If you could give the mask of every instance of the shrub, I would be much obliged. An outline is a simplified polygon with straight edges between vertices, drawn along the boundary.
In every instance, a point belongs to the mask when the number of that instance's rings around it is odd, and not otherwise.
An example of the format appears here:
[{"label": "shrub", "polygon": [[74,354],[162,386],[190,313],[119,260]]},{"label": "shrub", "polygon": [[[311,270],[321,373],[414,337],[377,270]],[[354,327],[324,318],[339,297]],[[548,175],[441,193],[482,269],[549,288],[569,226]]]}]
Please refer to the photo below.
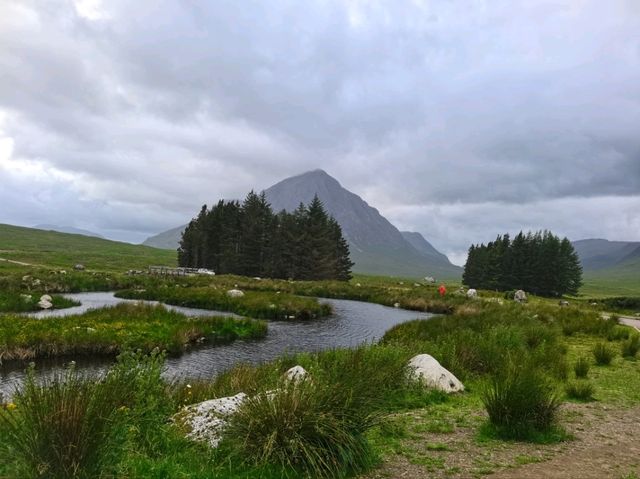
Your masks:
[{"label": "shrub", "polygon": [[607,334],[607,341],[614,341],[628,339],[630,336],[630,332],[629,328],[617,325],[615,325]]},{"label": "shrub", "polygon": [[574,365],[574,370],[576,378],[586,378],[588,374],[590,367],[590,362],[588,358],[584,356],[577,359]]},{"label": "shrub", "polygon": [[331,387],[310,381],[303,381],[302,383],[286,385],[274,393],[263,393],[248,399],[232,417],[225,435],[225,447],[229,447],[232,455],[253,466],[276,465],[287,471],[291,471],[290,477],[299,477],[298,470],[312,477],[340,477],[347,471],[357,471],[371,463],[373,455],[363,434],[377,422],[376,414],[360,414],[349,391],[344,388]]},{"label": "shrub", "polygon": [[640,335],[634,334],[625,341],[623,342],[621,347],[622,351],[622,356],[624,357],[631,358],[635,357],[640,349]]},{"label": "shrub", "polygon": [[593,347],[592,351],[597,365],[609,365],[615,356],[615,352],[604,342],[599,342]]},{"label": "shrub", "polygon": [[566,393],[569,398],[586,401],[592,399],[595,391],[593,384],[588,381],[584,380],[576,380],[568,383],[565,388]]},{"label": "shrub", "polygon": [[499,436],[508,439],[531,439],[537,434],[551,431],[555,425],[557,412],[561,402],[555,390],[544,374],[529,363],[517,365],[510,361],[505,370],[492,375],[481,394],[481,398],[489,416],[489,421]]}]

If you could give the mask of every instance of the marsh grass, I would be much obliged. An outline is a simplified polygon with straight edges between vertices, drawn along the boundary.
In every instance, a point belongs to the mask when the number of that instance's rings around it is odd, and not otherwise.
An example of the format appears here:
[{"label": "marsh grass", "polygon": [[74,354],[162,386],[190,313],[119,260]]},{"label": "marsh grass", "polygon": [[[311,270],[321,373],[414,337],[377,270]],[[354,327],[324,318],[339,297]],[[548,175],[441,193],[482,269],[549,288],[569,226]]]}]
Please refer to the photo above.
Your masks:
[{"label": "marsh grass", "polygon": [[566,384],[565,391],[568,397],[572,399],[583,401],[587,401],[592,400],[595,392],[595,386],[590,382],[586,380],[575,380],[577,381],[572,381]]},{"label": "marsh grass", "polygon": [[342,477],[345,473],[360,471],[374,461],[372,451],[365,437],[365,432],[378,423],[379,417],[374,413],[363,414],[360,408],[358,395],[352,390],[310,381],[286,384],[272,394],[262,393],[246,401],[232,418],[226,434],[228,445],[235,455],[251,465],[278,465],[285,471],[293,471],[288,477],[299,477],[301,471],[313,477]]},{"label": "marsh grass", "polygon": [[131,290],[117,292],[116,297],[131,299],[157,300],[169,304],[197,308],[232,312],[240,315],[254,318],[276,320],[284,320],[293,319],[304,320],[323,317],[332,313],[331,308],[328,304],[320,302],[316,299],[299,297],[289,294],[261,291],[246,291],[243,297],[235,298],[227,296],[225,289],[209,288],[183,288],[176,287],[170,288],[147,289],[139,291]]},{"label": "marsh grass", "polygon": [[71,355],[97,354],[114,356],[129,349],[139,349],[147,353],[156,348],[175,354],[182,352],[191,344],[202,339],[209,344],[225,343],[238,339],[254,339],[264,337],[267,328],[265,323],[257,320],[222,317],[205,317],[191,318],[176,312],[168,311],[165,307],[139,304],[120,304],[115,306],[92,310],[83,314],[43,320],[12,316],[0,316],[0,360],[10,360]]},{"label": "marsh grass", "polygon": [[[24,293],[9,291],[0,291],[0,313],[20,313],[38,311],[42,309],[37,304],[42,293],[29,292]],[[52,295],[52,303],[54,309],[62,309],[80,305],[79,302],[69,299],[59,295]]]},{"label": "marsh grass", "polygon": [[635,358],[637,354],[640,349],[640,334],[633,334],[626,340],[622,343],[621,348],[622,356],[626,358]]},{"label": "marsh grass", "polygon": [[590,367],[590,360],[585,356],[580,356],[574,364],[574,371],[576,378],[587,378]]},{"label": "marsh grass", "polygon": [[595,359],[597,365],[603,366],[611,364],[611,363],[615,356],[615,352],[609,345],[604,342],[599,342],[593,347],[592,352]]},{"label": "marsh grass", "polygon": [[489,417],[489,422],[498,436],[505,439],[528,440],[534,440],[541,435],[554,431],[557,425],[557,414],[561,401],[554,387],[546,376],[532,364],[516,364],[511,360],[502,372],[491,375],[480,395]]}]

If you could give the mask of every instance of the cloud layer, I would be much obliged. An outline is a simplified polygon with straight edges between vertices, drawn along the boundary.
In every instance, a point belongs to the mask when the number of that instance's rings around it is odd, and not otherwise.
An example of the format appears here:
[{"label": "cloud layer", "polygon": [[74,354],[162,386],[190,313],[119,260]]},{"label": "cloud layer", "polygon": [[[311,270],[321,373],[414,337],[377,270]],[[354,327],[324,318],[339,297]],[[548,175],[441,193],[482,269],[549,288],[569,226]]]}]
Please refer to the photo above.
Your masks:
[{"label": "cloud layer", "polygon": [[243,2],[51,0],[47,1],[9,0],[0,7],[0,222],[29,225],[43,222],[65,224],[96,230],[110,237],[135,241],[185,221],[204,203],[266,187],[287,176],[321,166],[402,228],[420,231],[438,247],[460,262],[469,243],[488,240],[503,231],[546,227],[575,239],[587,237],[640,240],[640,5],[635,0],[497,1],[298,1]]}]

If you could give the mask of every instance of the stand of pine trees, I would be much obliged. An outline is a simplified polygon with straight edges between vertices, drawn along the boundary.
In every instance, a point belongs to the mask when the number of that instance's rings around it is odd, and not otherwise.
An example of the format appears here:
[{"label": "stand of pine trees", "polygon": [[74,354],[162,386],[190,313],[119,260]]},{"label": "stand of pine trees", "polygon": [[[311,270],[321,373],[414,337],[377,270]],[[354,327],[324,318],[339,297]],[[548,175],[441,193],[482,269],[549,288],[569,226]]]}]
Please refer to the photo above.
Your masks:
[{"label": "stand of pine trees", "polygon": [[470,247],[463,275],[463,284],[473,288],[504,291],[521,289],[542,296],[560,296],[564,294],[576,294],[582,284],[582,267],[578,256],[568,238],[561,239],[548,231],[525,234],[521,231],[512,241],[508,234],[497,237],[495,241]]},{"label": "stand of pine trees", "polygon": [[350,280],[353,263],[350,261],[348,245],[337,222],[327,214],[321,201],[316,196],[308,206],[302,204],[292,213],[282,212],[274,214],[263,193],[259,195],[251,191],[243,202],[222,200],[210,209],[203,206],[198,216],[191,221],[183,233],[178,253],[179,266],[213,269],[216,273],[304,280],[323,280],[327,279]]}]

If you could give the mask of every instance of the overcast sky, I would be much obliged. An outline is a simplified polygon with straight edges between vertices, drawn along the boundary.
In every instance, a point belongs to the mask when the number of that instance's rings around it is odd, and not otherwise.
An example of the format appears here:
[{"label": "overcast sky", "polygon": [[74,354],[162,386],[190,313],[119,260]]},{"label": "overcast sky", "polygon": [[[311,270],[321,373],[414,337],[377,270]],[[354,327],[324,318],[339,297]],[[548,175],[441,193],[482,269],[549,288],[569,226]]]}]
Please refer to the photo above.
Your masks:
[{"label": "overcast sky", "polygon": [[285,177],[321,167],[403,229],[418,231],[456,262],[461,262],[470,243],[491,240],[500,232],[547,228],[573,239],[592,237],[640,241],[640,0],[509,0],[269,1],[1,0],[0,5],[0,222],[29,226],[43,222],[90,229],[111,238],[138,242],[150,235],[184,223],[205,203],[243,196],[249,189],[263,189]]}]

